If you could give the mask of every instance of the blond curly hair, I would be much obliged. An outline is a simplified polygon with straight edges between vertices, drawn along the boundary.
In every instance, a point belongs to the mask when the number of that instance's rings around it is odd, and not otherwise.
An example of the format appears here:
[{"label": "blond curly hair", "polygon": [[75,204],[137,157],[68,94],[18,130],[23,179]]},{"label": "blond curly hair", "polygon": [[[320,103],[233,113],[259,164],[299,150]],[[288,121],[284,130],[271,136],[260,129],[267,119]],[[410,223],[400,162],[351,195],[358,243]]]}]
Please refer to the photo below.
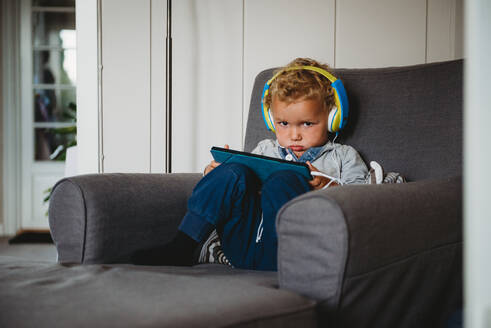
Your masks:
[{"label": "blond curly hair", "polygon": [[334,91],[329,80],[324,76],[314,71],[302,69],[294,70],[287,70],[288,68],[300,66],[313,66],[321,68],[329,72],[329,66],[325,64],[321,64],[313,59],[307,58],[297,58],[285,66],[275,71],[274,74],[281,72],[273,81],[270,86],[269,92],[264,99],[264,104],[269,108],[271,108],[273,98],[276,97],[280,101],[290,103],[299,100],[317,100],[324,103],[324,108],[330,110],[335,104],[334,95]]}]

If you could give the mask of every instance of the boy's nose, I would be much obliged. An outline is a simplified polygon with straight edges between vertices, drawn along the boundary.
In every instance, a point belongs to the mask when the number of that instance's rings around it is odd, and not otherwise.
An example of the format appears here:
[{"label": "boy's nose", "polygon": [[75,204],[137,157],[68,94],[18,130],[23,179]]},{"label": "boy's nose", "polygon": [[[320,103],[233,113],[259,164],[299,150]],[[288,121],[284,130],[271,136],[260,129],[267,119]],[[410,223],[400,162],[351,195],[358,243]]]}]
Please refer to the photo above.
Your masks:
[{"label": "boy's nose", "polygon": [[299,129],[293,128],[292,127],[290,134],[290,138],[293,140],[301,140],[301,135],[298,130]]}]

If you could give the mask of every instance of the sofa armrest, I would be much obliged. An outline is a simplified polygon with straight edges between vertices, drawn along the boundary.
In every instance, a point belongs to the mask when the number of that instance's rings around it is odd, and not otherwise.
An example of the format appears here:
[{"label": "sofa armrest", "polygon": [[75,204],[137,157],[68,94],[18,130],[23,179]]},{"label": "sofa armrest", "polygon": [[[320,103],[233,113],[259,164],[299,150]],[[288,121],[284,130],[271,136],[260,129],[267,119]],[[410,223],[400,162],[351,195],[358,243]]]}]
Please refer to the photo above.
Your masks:
[{"label": "sofa armrest", "polygon": [[58,251],[58,261],[64,263],[103,263],[126,262],[135,250],[165,243],[174,235],[187,207],[187,200],[194,186],[202,176],[201,174],[91,174],[61,179],[53,188],[49,208],[49,221],[51,234]]},{"label": "sofa armrest", "polygon": [[[399,320],[412,313],[414,318],[425,319],[435,323],[443,312],[451,312],[462,300],[462,183],[460,178],[431,180],[402,184],[370,185],[351,185],[308,193],[289,202],[280,210],[277,217],[279,286],[321,301],[321,312],[330,313],[346,326],[359,326],[359,315],[367,322],[389,322],[394,326],[400,326],[400,322],[392,321],[399,316]],[[373,312],[367,311],[366,305],[373,307]],[[409,313],[407,307],[410,301],[411,307]],[[409,324],[416,323],[406,319]]]}]

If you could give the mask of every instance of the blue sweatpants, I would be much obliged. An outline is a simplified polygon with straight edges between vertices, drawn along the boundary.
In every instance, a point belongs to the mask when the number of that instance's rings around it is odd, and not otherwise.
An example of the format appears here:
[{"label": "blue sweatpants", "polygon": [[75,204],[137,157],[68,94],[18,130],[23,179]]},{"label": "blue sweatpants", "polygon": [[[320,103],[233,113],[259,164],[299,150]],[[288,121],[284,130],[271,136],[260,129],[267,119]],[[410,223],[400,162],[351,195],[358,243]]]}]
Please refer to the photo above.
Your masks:
[{"label": "blue sweatpants", "polygon": [[202,179],[196,186],[188,202],[188,210],[179,228],[183,232],[198,242],[206,239],[213,229],[217,230],[225,254],[234,267],[247,269],[266,270],[277,271],[277,237],[275,223],[276,215],[281,206],[293,198],[310,190],[310,185],[304,177],[292,171],[279,171],[273,174],[261,185],[259,180],[250,169],[241,164],[233,163],[224,163],[213,170]]}]

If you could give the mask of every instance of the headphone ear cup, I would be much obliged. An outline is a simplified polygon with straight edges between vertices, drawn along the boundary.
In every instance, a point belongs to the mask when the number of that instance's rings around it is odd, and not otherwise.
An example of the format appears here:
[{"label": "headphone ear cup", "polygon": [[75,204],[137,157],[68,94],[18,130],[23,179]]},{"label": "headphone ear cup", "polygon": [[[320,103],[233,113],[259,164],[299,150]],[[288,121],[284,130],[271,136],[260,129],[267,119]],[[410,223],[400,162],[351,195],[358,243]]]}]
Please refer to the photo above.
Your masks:
[{"label": "headphone ear cup", "polygon": [[[339,125],[339,116],[337,120],[336,119],[336,118],[338,111],[337,107],[333,107],[329,113],[328,118],[328,131],[332,133],[334,133],[338,131]],[[338,121],[337,123],[336,125],[336,121]]]}]

